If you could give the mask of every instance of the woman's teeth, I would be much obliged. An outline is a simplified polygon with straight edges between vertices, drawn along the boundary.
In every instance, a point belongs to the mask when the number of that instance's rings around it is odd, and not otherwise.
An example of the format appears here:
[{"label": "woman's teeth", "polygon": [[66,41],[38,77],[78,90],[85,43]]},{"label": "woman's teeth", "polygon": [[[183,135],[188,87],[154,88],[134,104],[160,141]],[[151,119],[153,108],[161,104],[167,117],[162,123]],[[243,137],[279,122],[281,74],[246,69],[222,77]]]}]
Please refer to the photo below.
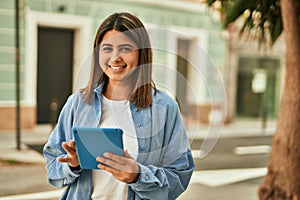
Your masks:
[{"label": "woman's teeth", "polygon": [[120,69],[125,68],[125,66],[113,66],[109,65],[109,67],[115,70],[119,70]]}]

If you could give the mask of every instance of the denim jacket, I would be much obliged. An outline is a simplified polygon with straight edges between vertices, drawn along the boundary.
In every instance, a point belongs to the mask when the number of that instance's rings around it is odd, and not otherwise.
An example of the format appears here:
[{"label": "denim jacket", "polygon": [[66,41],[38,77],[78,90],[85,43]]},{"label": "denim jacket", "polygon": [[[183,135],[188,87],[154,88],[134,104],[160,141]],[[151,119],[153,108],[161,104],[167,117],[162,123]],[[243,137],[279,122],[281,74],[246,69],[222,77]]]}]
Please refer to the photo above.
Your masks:
[{"label": "denim jacket", "polygon": [[[130,105],[132,116],[138,139],[138,154],[137,161],[140,171],[140,175],[137,182],[128,184],[128,199],[133,199],[137,200],[144,199],[150,199],[161,200],[176,199],[187,187],[194,169],[194,164],[188,140],[177,103],[170,97],[162,91],[157,90],[155,96],[153,92],[153,104],[147,108],[139,109],[133,104]],[[101,119],[101,113],[102,84],[94,90],[95,97],[91,105],[86,104],[82,97],[82,93],[78,92],[73,94],[69,97],[60,114],[57,126],[50,135],[47,143],[44,147],[44,156],[46,160],[46,167],[48,175],[48,180],[50,184],[56,187],[67,187],[61,199],[74,200],[87,200],[91,199],[92,189],[92,171],[82,169],[75,171],[70,169],[68,163],[61,163],[56,160],[57,157],[62,157],[67,155],[60,143],[73,139],[71,128],[77,126],[94,127],[98,127]]]}]

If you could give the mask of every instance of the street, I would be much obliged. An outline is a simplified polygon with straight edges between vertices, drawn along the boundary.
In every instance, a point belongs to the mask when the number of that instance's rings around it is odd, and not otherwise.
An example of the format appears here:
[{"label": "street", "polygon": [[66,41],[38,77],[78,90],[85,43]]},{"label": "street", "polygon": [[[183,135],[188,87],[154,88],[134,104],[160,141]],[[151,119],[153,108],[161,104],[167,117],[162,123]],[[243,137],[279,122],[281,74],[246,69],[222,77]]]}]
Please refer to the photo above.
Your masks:
[{"label": "street", "polygon": [[[257,136],[253,137],[246,137],[224,138],[220,138],[213,149],[206,157],[202,159],[195,157],[196,170],[219,169],[245,168],[249,168],[266,167],[267,165],[269,154],[264,152],[260,154],[259,147],[265,148],[266,146],[271,145],[272,136]],[[236,150],[244,148],[249,148],[257,146],[257,152],[247,153],[248,152],[237,154]],[[192,150],[200,150],[201,145],[204,140],[195,140],[191,143]]]},{"label": "street", "polygon": [[[186,192],[181,195],[180,200],[197,200],[201,199],[206,200],[254,200],[258,199],[256,194],[259,186],[262,183],[268,161],[271,141],[272,141],[272,136],[258,136],[254,137],[246,137],[224,138],[219,139],[212,151],[203,159],[197,158],[196,155],[194,159],[195,161],[196,169],[194,173],[190,184]],[[194,140],[191,145],[193,150],[199,150],[203,140]]]},{"label": "street", "polygon": [[[200,149],[203,139],[196,139],[191,142],[195,163],[195,171],[187,191],[178,199],[183,200],[198,200],[200,196],[205,200],[213,199],[232,200],[230,199],[256,200],[256,191],[259,185],[263,180],[263,175],[266,171],[266,169],[269,153],[272,137],[271,135],[266,136],[243,137],[236,137],[220,138],[217,142],[212,151],[204,158],[200,159],[199,156]],[[38,141],[35,136],[29,134],[23,139],[23,143],[28,147],[24,150],[17,152],[22,157],[27,157],[32,155],[43,161],[36,163],[27,163],[23,162],[17,163],[3,163],[3,156],[1,157],[2,161],[0,172],[0,199],[8,199],[3,196],[32,193],[37,193],[50,191],[57,192],[52,194],[58,196],[61,192],[49,185],[46,178],[46,171],[42,156],[39,152],[43,144],[41,135]],[[0,137],[5,138],[4,140],[13,140],[13,135],[3,134]],[[57,199],[49,196],[48,200]],[[42,199],[40,196],[35,199]],[[29,199],[33,200],[33,195]],[[0,149],[3,155],[3,149]]]}]

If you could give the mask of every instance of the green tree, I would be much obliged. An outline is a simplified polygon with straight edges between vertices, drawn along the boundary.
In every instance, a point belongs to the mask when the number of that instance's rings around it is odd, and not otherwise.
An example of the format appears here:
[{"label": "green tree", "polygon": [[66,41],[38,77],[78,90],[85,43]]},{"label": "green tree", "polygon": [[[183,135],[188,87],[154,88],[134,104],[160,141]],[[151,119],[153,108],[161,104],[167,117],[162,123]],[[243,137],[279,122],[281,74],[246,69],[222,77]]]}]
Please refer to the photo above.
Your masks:
[{"label": "green tree", "polygon": [[260,200],[299,200],[300,198],[300,102],[300,32],[299,28],[300,16],[300,0],[207,0],[208,5],[213,7],[217,3],[221,12],[224,28],[227,28],[230,24],[238,19],[242,16],[245,18],[244,25],[241,29],[241,32],[256,30],[258,35],[259,43],[263,43],[267,44],[268,40],[272,45],[283,32],[286,46],[286,73],[284,91],[281,99],[276,128],[272,143],[272,149],[269,160],[268,168],[268,172],[263,182],[258,190],[258,196]]}]

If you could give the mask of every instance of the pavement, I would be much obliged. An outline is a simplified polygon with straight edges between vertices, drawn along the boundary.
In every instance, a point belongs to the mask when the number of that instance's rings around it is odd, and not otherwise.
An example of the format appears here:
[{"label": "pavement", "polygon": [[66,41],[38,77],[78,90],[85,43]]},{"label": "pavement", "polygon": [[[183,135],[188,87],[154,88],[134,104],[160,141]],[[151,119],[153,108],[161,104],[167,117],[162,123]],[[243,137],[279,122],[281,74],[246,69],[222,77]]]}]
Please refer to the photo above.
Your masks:
[{"label": "pavement", "polygon": [[[187,191],[180,196],[179,200],[191,200],[195,199],[212,200],[257,200],[256,192],[266,173],[266,168],[268,157],[270,151],[271,139],[276,126],[276,121],[267,121],[267,128],[262,128],[262,121],[240,120],[227,125],[215,125],[211,126],[203,125],[199,127],[188,127],[188,136],[191,142],[195,160],[196,168]],[[54,188],[48,184],[44,158],[39,152],[42,144],[46,142],[51,130],[51,125],[39,125],[33,130],[21,130],[21,150],[16,150],[16,135],[14,130],[0,130],[0,200],[26,200],[42,199],[51,200],[58,199],[63,190]],[[214,146],[207,155],[200,157],[201,153],[200,145],[207,139],[217,138]],[[233,146],[229,150],[223,147]],[[227,154],[219,154],[225,151],[227,151]]]}]

